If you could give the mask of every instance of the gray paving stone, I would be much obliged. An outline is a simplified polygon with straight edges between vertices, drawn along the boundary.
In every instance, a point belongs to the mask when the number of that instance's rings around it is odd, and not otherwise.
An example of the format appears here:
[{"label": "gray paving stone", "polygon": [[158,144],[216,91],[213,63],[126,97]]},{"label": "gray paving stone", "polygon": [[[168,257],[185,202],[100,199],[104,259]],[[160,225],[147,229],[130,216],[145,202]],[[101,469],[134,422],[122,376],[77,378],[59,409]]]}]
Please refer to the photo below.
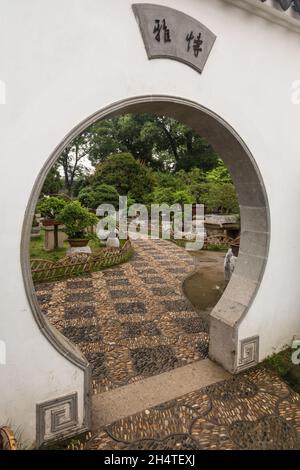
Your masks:
[{"label": "gray paving stone", "polygon": [[110,279],[106,280],[107,285],[110,286],[115,286],[128,285],[130,284],[128,279],[126,278],[118,278],[114,279]]},{"label": "gray paving stone", "polygon": [[75,307],[77,306],[70,307],[66,307],[64,310],[64,315],[66,319],[79,318],[91,318],[96,316],[96,310],[94,306],[90,305],[84,305],[86,306]]},{"label": "gray paving stone", "polygon": [[112,298],[112,299],[127,298],[136,297],[137,295],[136,291],[132,289],[126,289],[122,290],[110,290],[110,294]]},{"label": "gray paving stone", "polygon": [[157,336],[161,334],[161,333],[159,329],[155,324],[155,323],[150,321],[147,321],[143,322],[128,322],[122,323],[123,333],[124,337],[127,338],[142,336]]},{"label": "gray paving stone", "polygon": [[94,294],[91,292],[83,292],[81,293],[75,293],[69,294],[65,296],[65,301],[68,302],[86,302],[93,301],[94,299]]},{"label": "gray paving stone", "polygon": [[99,328],[95,325],[90,325],[88,326],[79,327],[75,326],[69,326],[63,329],[63,333],[67,338],[76,343],[81,342],[98,342],[102,340],[102,336],[101,336]]},{"label": "gray paving stone", "polygon": [[159,374],[163,372],[171,369],[180,363],[173,350],[170,346],[162,345],[152,348],[140,348],[131,350],[130,354],[133,361],[134,367],[138,375],[150,375]]},{"label": "gray paving stone", "polygon": [[164,307],[167,311],[180,312],[190,311],[193,312],[192,308],[189,303],[184,300],[178,299],[180,300],[168,300],[162,301],[162,303]]},{"label": "gray paving stone", "polygon": [[93,286],[93,284],[91,280],[87,280],[82,279],[78,280],[75,280],[67,281],[66,285],[67,289],[91,289]]},{"label": "gray paving stone", "polygon": [[146,313],[146,307],[144,303],[142,302],[129,302],[125,303],[116,303],[114,306],[118,314],[124,315],[136,314],[140,314],[142,315]]}]

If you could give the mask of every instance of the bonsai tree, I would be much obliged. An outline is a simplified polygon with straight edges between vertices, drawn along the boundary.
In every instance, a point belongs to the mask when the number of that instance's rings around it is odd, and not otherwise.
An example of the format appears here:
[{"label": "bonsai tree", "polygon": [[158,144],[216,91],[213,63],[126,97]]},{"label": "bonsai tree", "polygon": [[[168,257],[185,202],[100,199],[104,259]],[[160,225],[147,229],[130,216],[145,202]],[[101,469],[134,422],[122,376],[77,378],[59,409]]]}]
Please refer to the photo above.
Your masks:
[{"label": "bonsai tree", "polygon": [[57,221],[58,216],[61,211],[65,206],[66,205],[66,201],[58,197],[44,197],[40,202],[37,207],[43,217],[47,220],[53,222]]},{"label": "bonsai tree", "polygon": [[86,246],[88,242],[91,237],[87,232],[87,228],[94,225],[98,223],[98,219],[94,213],[92,213],[87,209],[82,206],[79,201],[73,201],[65,206],[58,216],[59,221],[65,226],[64,231],[68,236],[68,240],[71,246]]},{"label": "bonsai tree", "polygon": [[40,202],[37,207],[44,219],[42,222],[44,226],[54,226],[54,249],[58,249],[58,227],[59,223],[57,219],[60,212],[66,205],[66,201],[58,197],[44,197]]}]

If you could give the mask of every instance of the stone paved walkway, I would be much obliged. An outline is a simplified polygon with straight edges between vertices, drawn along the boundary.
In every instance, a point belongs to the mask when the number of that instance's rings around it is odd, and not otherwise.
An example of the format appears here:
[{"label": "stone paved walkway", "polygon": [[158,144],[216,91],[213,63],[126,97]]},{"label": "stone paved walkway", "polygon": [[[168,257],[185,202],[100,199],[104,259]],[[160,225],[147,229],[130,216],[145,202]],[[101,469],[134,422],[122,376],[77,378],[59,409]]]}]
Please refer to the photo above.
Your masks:
[{"label": "stone paved walkway", "polygon": [[194,262],[191,256],[183,249],[167,241],[134,241],[135,255],[131,262],[97,273],[71,280],[37,286],[38,301],[51,322],[67,337],[76,344],[91,362],[95,394],[118,387],[206,358],[208,354],[208,330],[207,313],[197,312],[183,294],[181,288],[182,282],[194,269]]},{"label": "stone paved walkway", "polygon": [[[56,327],[80,347],[92,363],[95,393],[109,391],[182,366],[206,358],[208,349],[208,331],[207,312],[197,312],[185,298],[181,290],[182,281],[194,268],[192,259],[183,249],[164,241],[139,241],[135,247],[136,255],[131,262],[105,271],[68,281],[41,285],[37,287],[37,296],[42,309]],[[277,377],[265,370],[257,369],[193,392],[115,422],[95,432],[87,445],[87,449],[145,449],[149,450],[238,449],[300,449],[300,396],[292,391]]]},{"label": "stone paved walkway", "polygon": [[118,421],[106,427],[95,433],[87,445],[87,449],[116,450],[247,450],[275,450],[300,449],[300,396],[291,390],[277,377],[269,372],[258,369],[191,393],[174,400]]}]

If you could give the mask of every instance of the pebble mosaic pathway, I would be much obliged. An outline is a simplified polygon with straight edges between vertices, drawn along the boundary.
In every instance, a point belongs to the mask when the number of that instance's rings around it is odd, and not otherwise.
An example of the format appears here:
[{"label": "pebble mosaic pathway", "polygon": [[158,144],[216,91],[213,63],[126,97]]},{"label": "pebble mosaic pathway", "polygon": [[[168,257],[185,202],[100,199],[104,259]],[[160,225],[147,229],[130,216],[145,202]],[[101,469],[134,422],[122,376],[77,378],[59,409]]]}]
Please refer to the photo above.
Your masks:
[{"label": "pebble mosaic pathway", "polygon": [[[207,357],[208,347],[208,330],[207,313],[197,312],[185,298],[181,290],[182,281],[194,270],[193,260],[184,250],[165,241],[135,241],[135,258],[130,262],[111,269],[72,280],[40,285],[36,288],[38,300],[43,311],[49,319],[64,335],[77,344],[92,364],[94,389],[95,393],[107,391],[175,368]],[[280,379],[269,371],[258,368],[202,389],[187,394],[179,398],[120,420],[94,433],[86,445],[86,449],[113,450],[199,450],[300,449],[300,396],[294,392]]]},{"label": "pebble mosaic pathway", "polygon": [[182,281],[195,270],[193,258],[183,249],[167,241],[138,240],[134,242],[135,255],[132,261],[116,267],[75,279],[36,286],[38,300],[43,311],[53,325],[80,348],[92,365],[94,393],[100,393],[206,358],[208,354],[208,330],[207,313],[197,312],[181,291]]},{"label": "pebble mosaic pathway", "polygon": [[276,376],[265,370],[257,369],[211,386],[185,395],[180,398],[118,421],[95,433],[87,444],[87,449],[100,450],[279,450],[300,449],[300,396],[294,392]]}]

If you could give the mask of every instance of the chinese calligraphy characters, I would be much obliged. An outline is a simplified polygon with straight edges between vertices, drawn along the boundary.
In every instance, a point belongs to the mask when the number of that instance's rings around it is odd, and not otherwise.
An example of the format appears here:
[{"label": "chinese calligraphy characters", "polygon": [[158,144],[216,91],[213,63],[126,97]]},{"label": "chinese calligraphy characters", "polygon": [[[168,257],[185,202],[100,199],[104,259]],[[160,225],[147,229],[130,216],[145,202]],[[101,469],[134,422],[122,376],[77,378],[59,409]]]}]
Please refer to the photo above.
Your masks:
[{"label": "chinese calligraphy characters", "polygon": [[[167,25],[166,19],[161,20],[159,19],[155,19],[154,30],[153,28],[154,39],[158,42],[171,43],[171,37],[170,30]],[[192,31],[186,35],[187,46],[187,50],[188,54],[192,49],[194,54],[195,58],[198,58],[199,53],[203,51],[202,47],[203,43],[202,34],[200,31],[198,35],[195,35],[193,31]]]},{"label": "chinese calligraphy characters", "polygon": [[202,35],[201,31],[195,38],[193,31],[192,31],[186,36],[187,46],[187,51],[189,52],[191,49],[191,43],[193,44],[192,47],[194,52],[194,56],[197,58],[198,57],[200,52],[202,52],[202,48],[203,40],[201,39]]},{"label": "chinese calligraphy characters", "polygon": [[161,40],[161,34],[163,30],[163,39],[165,43],[170,42],[171,42],[170,30],[169,29],[167,26],[165,18],[164,20],[163,18],[162,22],[161,24],[161,20],[157,19],[156,18],[153,33],[155,36],[156,41],[160,42]]}]

